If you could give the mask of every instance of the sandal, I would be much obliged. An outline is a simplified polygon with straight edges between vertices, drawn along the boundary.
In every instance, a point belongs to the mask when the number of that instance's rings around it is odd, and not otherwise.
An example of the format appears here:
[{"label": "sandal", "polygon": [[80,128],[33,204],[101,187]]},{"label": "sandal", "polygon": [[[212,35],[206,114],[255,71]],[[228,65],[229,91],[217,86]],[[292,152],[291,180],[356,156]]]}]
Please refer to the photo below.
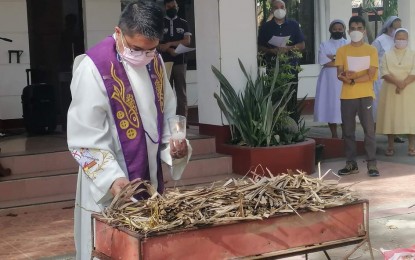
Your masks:
[{"label": "sandal", "polygon": [[408,151],[408,156],[415,156],[415,148],[409,148]]},{"label": "sandal", "polygon": [[[394,149],[392,148],[388,148],[386,149],[384,154],[386,155],[384,156],[393,156],[394,154]],[[414,151],[415,153],[415,150]],[[408,153],[409,155],[409,152]]]}]

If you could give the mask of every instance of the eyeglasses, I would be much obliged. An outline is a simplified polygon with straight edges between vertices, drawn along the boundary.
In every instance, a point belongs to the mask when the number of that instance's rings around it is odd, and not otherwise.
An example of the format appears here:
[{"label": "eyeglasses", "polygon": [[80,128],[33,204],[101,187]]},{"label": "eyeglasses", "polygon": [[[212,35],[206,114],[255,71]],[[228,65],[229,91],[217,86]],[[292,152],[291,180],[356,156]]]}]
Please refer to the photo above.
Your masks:
[{"label": "eyeglasses", "polygon": [[[156,48],[149,50],[135,50],[126,46],[126,45],[130,46],[125,38],[123,33],[121,31],[121,40],[123,47],[126,51],[130,52],[131,55],[136,56],[140,56],[144,55],[147,57],[154,57],[156,53]],[[124,42],[125,40],[125,44]]]}]

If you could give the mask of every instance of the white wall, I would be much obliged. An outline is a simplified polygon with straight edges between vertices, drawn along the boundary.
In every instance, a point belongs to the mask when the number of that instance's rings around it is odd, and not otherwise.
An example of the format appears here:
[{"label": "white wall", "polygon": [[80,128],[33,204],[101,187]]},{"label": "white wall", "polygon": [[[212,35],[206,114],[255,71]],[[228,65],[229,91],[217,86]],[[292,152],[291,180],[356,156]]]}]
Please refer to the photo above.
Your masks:
[{"label": "white wall", "polygon": [[[244,90],[246,83],[246,79],[240,68],[238,59],[240,59],[248,73],[252,75],[256,74],[257,70],[257,41],[256,8],[255,1],[249,0],[219,0],[220,22],[221,68],[223,73],[234,87],[237,92],[240,92]],[[243,19],[238,19],[237,14],[243,14]]]},{"label": "white wall", "polygon": [[255,1],[251,0],[195,0],[195,23],[197,38],[197,78],[199,117],[199,122],[204,124],[221,125],[226,123],[213,96],[214,92],[219,93],[219,84],[211,70],[212,65],[221,71],[235,88],[237,92],[241,91],[245,86],[246,81],[240,69],[238,62],[239,57],[248,71],[255,72],[257,68],[256,61],[257,46],[256,45],[256,24]]},{"label": "white wall", "polygon": [[409,43],[412,50],[415,50],[415,14],[414,16],[415,10],[415,1],[411,0],[399,0],[398,3],[398,14],[402,21],[402,25],[409,30]]},{"label": "white wall", "polygon": [[121,14],[121,5],[120,0],[84,0],[83,8],[84,12],[84,23],[85,45],[86,50],[93,46],[107,36],[113,34],[115,26],[117,26],[120,14]]},{"label": "white wall", "polygon": [[312,98],[316,97],[315,96],[317,81],[321,68],[322,67],[318,64],[312,64],[308,65],[303,65],[301,66],[303,70],[299,73],[299,83],[297,97],[299,99],[301,99],[307,96],[307,99]]},{"label": "white wall", "polygon": [[[22,116],[21,94],[23,89],[27,84],[25,70],[30,67],[28,34],[26,0],[0,0],[0,37],[12,39],[14,42],[7,42],[0,40],[0,120],[17,118],[21,118]],[[15,55],[13,55],[11,64],[9,64],[8,50],[22,50],[24,51],[20,58],[20,64],[17,64]]]},{"label": "white wall", "polygon": [[197,70],[188,70],[186,74],[186,78],[187,96],[188,106],[197,106],[198,104],[198,93],[197,74]]},{"label": "white wall", "polygon": [[196,39],[197,80],[198,98],[199,122],[206,124],[221,125],[220,111],[212,94],[217,90],[218,83],[211,70],[211,64],[220,69],[219,57],[220,58],[219,14],[218,10],[220,1],[194,0],[195,12],[195,30],[197,34]]},{"label": "white wall", "polygon": [[[347,27],[348,27],[348,22],[350,18],[352,15],[352,10],[351,1],[349,0],[326,0],[326,1],[328,5],[328,9],[327,9],[329,21],[331,21],[335,19],[340,19],[344,21]],[[328,25],[326,28],[328,34]],[[329,36],[329,34],[326,35]]]}]

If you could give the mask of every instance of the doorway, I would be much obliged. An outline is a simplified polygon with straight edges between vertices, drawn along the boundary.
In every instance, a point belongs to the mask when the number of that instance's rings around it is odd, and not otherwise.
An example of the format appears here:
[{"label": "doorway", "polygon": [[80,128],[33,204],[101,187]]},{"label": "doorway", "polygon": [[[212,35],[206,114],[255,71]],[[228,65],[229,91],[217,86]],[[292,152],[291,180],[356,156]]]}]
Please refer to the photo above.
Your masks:
[{"label": "doorway", "polygon": [[65,128],[66,124],[66,115],[71,99],[69,88],[71,77],[72,66],[74,58],[85,51],[84,42],[82,0],[27,0],[28,23],[30,58],[30,66],[32,71],[31,80],[31,84],[42,83],[47,83],[54,86],[57,108],[58,120]]}]

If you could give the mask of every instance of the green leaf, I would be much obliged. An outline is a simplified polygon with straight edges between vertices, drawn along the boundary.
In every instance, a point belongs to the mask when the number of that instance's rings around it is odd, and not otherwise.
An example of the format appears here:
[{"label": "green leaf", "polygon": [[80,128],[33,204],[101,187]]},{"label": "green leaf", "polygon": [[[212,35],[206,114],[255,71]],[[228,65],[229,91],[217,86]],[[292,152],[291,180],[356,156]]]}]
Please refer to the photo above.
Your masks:
[{"label": "green leaf", "polygon": [[[299,130],[299,134],[293,137],[284,132],[284,119],[292,112],[286,111],[286,107],[293,93],[290,87],[292,83],[288,83],[294,76],[289,72],[294,70],[290,64],[281,66],[277,65],[273,72],[263,75],[257,74],[255,80],[246,70],[240,59],[238,59],[239,64],[246,81],[244,90],[237,94],[235,89],[240,89],[234,87],[219,70],[212,66],[212,71],[220,83],[220,91],[214,95],[220,109],[231,126],[232,140],[244,145],[253,147],[274,145],[300,138],[304,133]],[[281,60],[287,59],[287,57],[281,56]]]}]

